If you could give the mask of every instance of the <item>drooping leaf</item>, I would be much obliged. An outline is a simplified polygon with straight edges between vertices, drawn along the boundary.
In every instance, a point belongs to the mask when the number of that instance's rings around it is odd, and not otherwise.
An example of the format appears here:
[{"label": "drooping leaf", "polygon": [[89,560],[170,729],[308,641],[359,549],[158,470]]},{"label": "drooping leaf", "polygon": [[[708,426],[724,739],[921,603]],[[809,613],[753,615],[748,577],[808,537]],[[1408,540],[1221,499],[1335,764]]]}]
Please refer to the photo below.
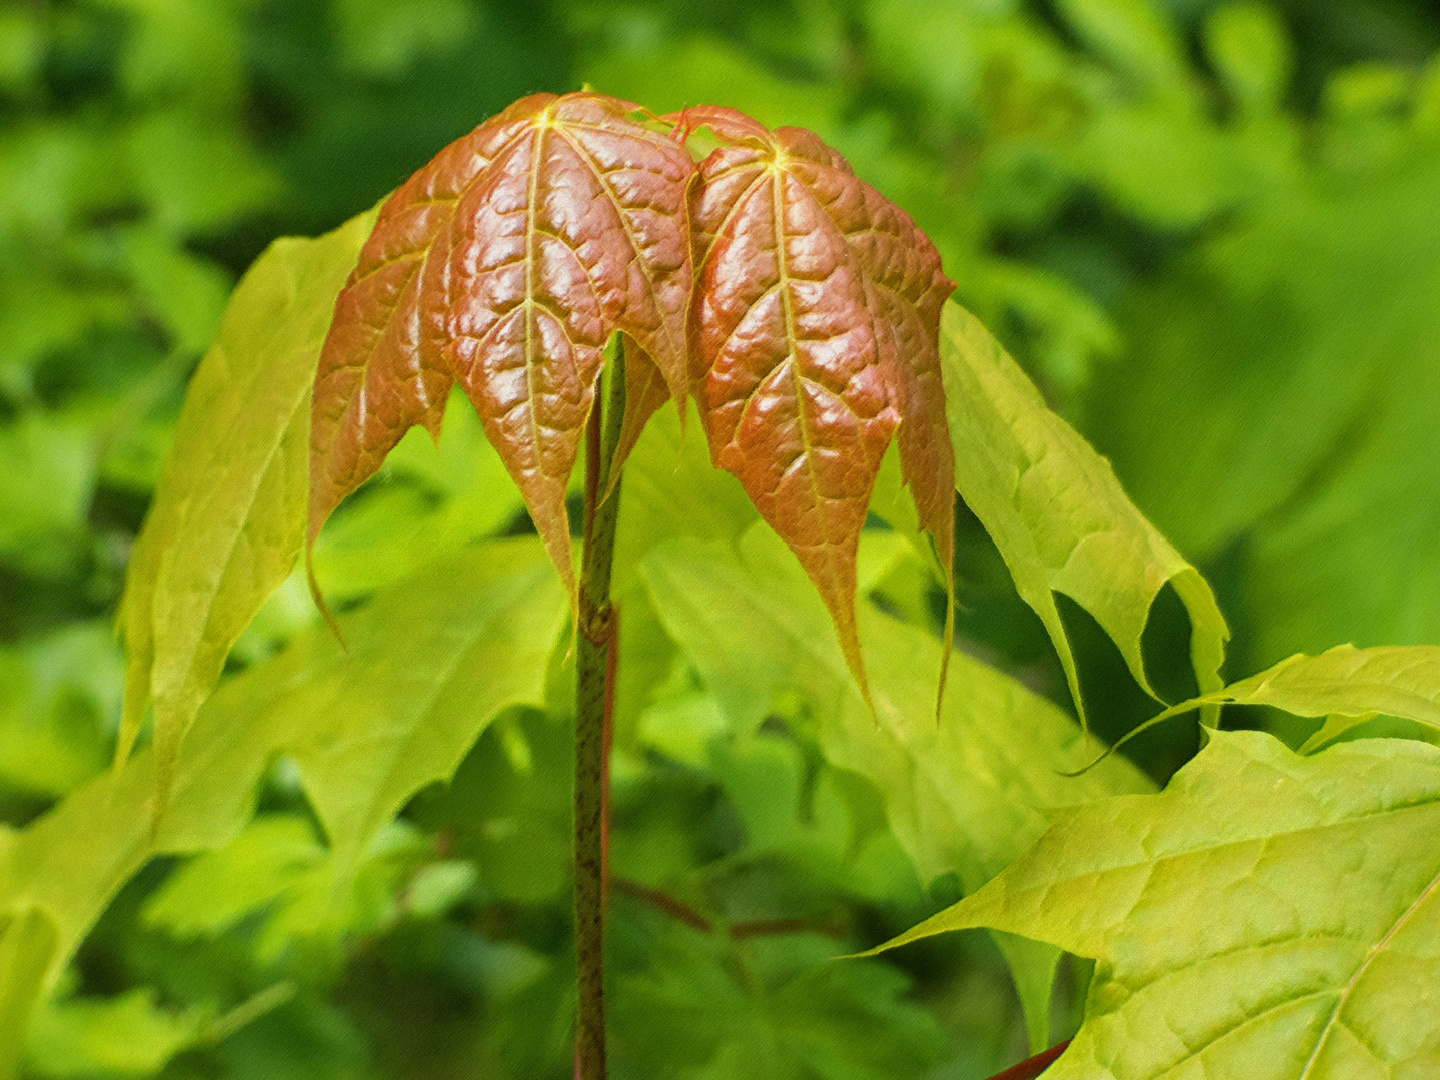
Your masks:
[{"label": "drooping leaf", "polygon": [[130,563],[119,622],[129,654],[126,696],[116,760],[125,761],[153,701],[159,810],[182,739],[219,676],[229,650],[259,608],[290,572],[303,540],[309,390],[336,295],[374,218],[366,213],[318,240],[276,240],[240,282],[223,319],[219,337],[193,377],[177,429],[174,447]]},{"label": "drooping leaf", "polygon": [[953,303],[945,309],[941,342],[960,494],[987,529],[1005,561],[1022,598],[1038,613],[1054,643],[1083,722],[1084,712],[1073,654],[1053,594],[1063,592],[1091,614],[1117,645],[1137,683],[1154,696],[1145,671],[1141,640],[1153,600],[1169,582],[1191,616],[1191,658],[1201,692],[1218,689],[1228,629],[1207,583],[1130,502],[1106,461],[1058,415],[1049,410],[1037,389],[976,318]]},{"label": "drooping leaf", "polygon": [[1296,655],[1259,674],[1168,709],[1147,721],[1142,729],[1196,708],[1229,704],[1271,706],[1302,717],[1327,717],[1327,723],[1301,748],[1307,750],[1331,740],[1344,731],[1380,714],[1424,724],[1440,731],[1440,648],[1429,646],[1395,646],[1361,649],[1344,644],[1317,656]]},{"label": "drooping leaf", "polygon": [[1297,652],[1316,653],[1341,640],[1363,645],[1440,643],[1440,553],[1433,524],[1440,498],[1433,461],[1440,452],[1433,417],[1440,412],[1440,353],[1434,297],[1440,281],[1440,156],[1418,149],[1381,176],[1359,179],[1301,173],[1234,214],[1234,224],[1133,296],[1122,313],[1133,342],[1128,355],[1096,384],[1088,429],[1144,510],[1192,558],[1209,562],[1234,551],[1238,591],[1254,624],[1243,649],[1247,671],[1265,667]]},{"label": "drooping leaf", "polygon": [[1301,758],[1264,733],[1216,732],[1209,745],[1158,794],[1105,799],[1063,812],[1039,843],[984,889],[884,946],[971,926],[996,928],[1046,941],[1098,961],[1083,1024],[1070,1049],[1045,1076],[1061,1080],[1128,1080],[1212,1076],[1313,1080],[1429,1076],[1440,1068],[1440,1015],[1433,1007],[1440,984],[1440,749],[1410,740],[1363,740]]},{"label": "drooping leaf", "polygon": [[[117,889],[155,854],[212,849],[229,843],[249,818],[257,782],[279,753],[296,759],[307,792],[330,842],[337,880],[353,873],[366,843],[422,785],[449,775],[480,731],[503,709],[516,704],[544,704],[546,666],[565,619],[566,601],[538,542],[521,538],[473,548],[384,593],[343,622],[351,652],[347,655],[329,633],[318,628],[300,637],[286,652],[227,683],[203,708],[175,766],[172,801],[153,829],[147,810],[156,770],[152,751],[136,752],[124,767],[99,776],[0,847],[0,913],[34,909],[54,923],[58,936],[44,981],[48,988]],[[14,974],[0,969],[0,983]]]},{"label": "drooping leaf", "polygon": [[704,127],[724,143],[702,162],[690,202],[695,251],[692,382],[715,463],[738,476],[758,508],[800,559],[830,611],[850,668],[868,697],[867,682],[855,624],[856,548],[885,450],[899,425],[901,461],[924,527],[932,533],[946,569],[953,550],[953,457],[945,426],[943,388],[936,349],[940,307],[955,285],[944,276],[937,251],[905,213],[855,176],[846,161],[810,132],[795,128],[768,129],[734,110],[702,106],[674,117],[682,133]]},{"label": "drooping leaf", "polygon": [[683,146],[629,118],[639,107],[594,93],[526,97],[445,150],[390,198],[339,305],[317,377],[312,442],[311,542],[338,502],[374,472],[407,428],[422,422],[437,432],[441,408],[452,379],[464,386],[522,494],[562,578],[574,593],[564,496],[607,342],[617,329],[633,337],[659,374],[677,403],[688,393],[684,320],[692,285],[685,192],[694,168]]},{"label": "drooping leaf", "polygon": [[[1130,765],[1114,757],[1081,777],[1061,776],[1089,759],[1080,728],[1059,709],[989,666],[958,653],[952,662],[965,693],[946,696],[938,726],[933,708],[933,672],[939,661],[940,642],[928,634],[883,615],[867,602],[860,605],[862,639],[873,666],[874,715],[847,674],[847,660],[826,628],[827,612],[769,530],[756,527],[746,533],[739,558],[725,545],[676,541],[652,551],[643,566],[652,601],[666,627],[740,730],[752,730],[797,691],[808,706],[824,753],[833,763],[871,779],[883,795],[890,826],[925,883],[951,872],[972,892],[998,873],[1044,831],[1050,809],[1120,792],[1148,790],[1148,782]],[[1035,1022],[1049,1004],[1049,977],[1024,1003]],[[1015,960],[1023,978],[1035,964],[1053,973],[1054,954]]]}]

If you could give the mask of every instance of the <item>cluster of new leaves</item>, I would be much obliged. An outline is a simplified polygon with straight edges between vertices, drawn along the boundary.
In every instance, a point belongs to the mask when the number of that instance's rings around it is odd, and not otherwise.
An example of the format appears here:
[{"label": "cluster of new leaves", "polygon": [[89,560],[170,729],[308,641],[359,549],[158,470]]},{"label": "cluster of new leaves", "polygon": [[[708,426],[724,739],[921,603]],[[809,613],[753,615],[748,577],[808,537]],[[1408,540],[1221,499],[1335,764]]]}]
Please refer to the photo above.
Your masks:
[{"label": "cluster of new leaves", "polygon": [[[317,375],[311,438],[310,541],[342,499],[374,473],[407,429],[420,423],[437,433],[447,392],[456,381],[465,389],[520,491],[563,579],[575,591],[564,499],[608,342],[617,331],[633,344],[626,370],[627,408],[620,457],[630,450],[648,416],[667,399],[697,399],[715,463],[737,475],[763,515],[790,544],[827,602],[856,679],[865,686],[854,612],[857,544],[881,461],[898,425],[903,469],[945,567],[951,565],[953,468],[936,342],[941,306],[952,289],[933,246],[900,209],[855,177],[842,158],[807,131],[766,128],[732,109],[702,108],[646,123],[638,105],[591,93],[524,98],[442,152],[387,201],[338,304]],[[721,144],[696,166],[685,142],[697,129]]]}]

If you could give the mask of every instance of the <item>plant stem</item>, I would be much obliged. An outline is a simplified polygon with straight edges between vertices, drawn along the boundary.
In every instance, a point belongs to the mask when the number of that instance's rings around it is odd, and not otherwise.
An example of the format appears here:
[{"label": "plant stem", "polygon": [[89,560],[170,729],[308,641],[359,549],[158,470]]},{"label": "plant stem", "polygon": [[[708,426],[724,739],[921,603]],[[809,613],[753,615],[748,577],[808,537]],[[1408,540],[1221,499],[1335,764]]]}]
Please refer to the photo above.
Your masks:
[{"label": "plant stem", "polygon": [[584,544],[578,602],[575,803],[575,915],[578,995],[575,1074],[577,1080],[605,1080],[604,941],[608,815],[608,756],[618,620],[609,598],[620,490],[618,476],[612,485],[610,474],[622,424],[625,394],[623,337],[597,391],[586,431],[585,464]]},{"label": "plant stem", "polygon": [[1060,1044],[1030,1058],[990,1078],[990,1080],[1035,1080],[1055,1061],[1060,1057],[1070,1044],[1070,1039]]}]

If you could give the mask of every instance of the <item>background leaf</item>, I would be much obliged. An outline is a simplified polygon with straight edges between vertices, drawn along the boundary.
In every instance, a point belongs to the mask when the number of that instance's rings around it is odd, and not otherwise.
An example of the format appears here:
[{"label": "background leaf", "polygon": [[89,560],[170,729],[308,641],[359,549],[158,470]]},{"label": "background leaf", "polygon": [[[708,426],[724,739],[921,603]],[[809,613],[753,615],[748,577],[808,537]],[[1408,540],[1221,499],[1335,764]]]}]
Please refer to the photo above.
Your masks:
[{"label": "background leaf", "polygon": [[543,703],[546,665],[564,621],[565,599],[534,540],[517,540],[475,550],[385,594],[346,622],[353,652],[348,657],[324,627],[305,635],[281,656],[230,682],[204,708],[176,764],[173,800],[153,833],[146,807],[156,771],[152,752],[142,751],[122,768],[98,777],[0,850],[0,911],[37,910],[59,928],[45,983],[52,987],[57,974],[116,891],[155,854],[209,849],[229,843],[251,814],[257,782],[279,753],[293,754],[334,853],[334,878],[343,883],[354,872],[365,845],[420,786],[451,773],[476,737],[501,709],[520,702]]},{"label": "background leaf", "polygon": [[1251,668],[1271,664],[1296,651],[1316,652],[1348,639],[1359,645],[1440,643],[1433,602],[1440,560],[1428,538],[1435,500],[1428,420],[1438,409],[1432,295],[1440,257],[1435,220],[1438,167],[1433,155],[1418,152],[1359,191],[1334,184],[1295,184],[1256,201],[1244,227],[1223,233],[1133,300],[1134,360],[1118,367],[1096,393],[1091,431],[1148,514],[1192,557],[1235,564],[1234,604],[1253,632],[1242,656]]},{"label": "background leaf", "polygon": [[[1049,809],[1119,791],[1146,790],[1147,782],[1130,764],[1109,758],[1100,771],[1067,780],[1061,773],[1076,768],[1087,756],[1081,730],[1058,709],[995,670],[962,654],[953,658],[952,676],[962,692],[947,696],[938,726],[933,715],[933,672],[939,665],[939,644],[929,634],[885,616],[866,603],[861,606],[862,639],[872,662],[876,721],[848,675],[843,656],[825,631],[826,612],[771,532],[758,526],[745,535],[739,559],[721,546],[678,542],[658,548],[643,564],[653,605],[667,628],[740,730],[753,730],[774,713],[814,727],[827,759],[870,779],[882,795],[889,824],[925,884],[953,872],[967,891],[974,891],[1001,870],[1043,831]],[[1036,979],[1028,964],[1053,974],[1054,955],[1030,955],[1017,948],[1014,955],[1030,995],[1024,1003],[1039,1033],[1049,1006],[1049,977]],[[797,715],[792,696],[798,691],[803,706]]]}]

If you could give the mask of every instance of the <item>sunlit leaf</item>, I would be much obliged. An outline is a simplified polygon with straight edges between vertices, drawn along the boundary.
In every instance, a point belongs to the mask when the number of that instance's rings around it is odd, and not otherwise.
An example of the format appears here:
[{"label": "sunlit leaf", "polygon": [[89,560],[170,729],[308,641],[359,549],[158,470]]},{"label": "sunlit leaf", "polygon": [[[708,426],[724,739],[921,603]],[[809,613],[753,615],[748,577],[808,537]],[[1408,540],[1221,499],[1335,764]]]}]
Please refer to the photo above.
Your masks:
[{"label": "sunlit leaf", "polygon": [[983,326],[956,304],[946,306],[941,342],[960,494],[989,532],[1009,568],[1021,597],[1039,614],[1057,650],[1078,709],[1084,714],[1074,657],[1053,594],[1063,592],[1091,614],[1117,645],[1136,681],[1152,695],[1140,643],[1154,599],[1168,582],[1191,616],[1191,659],[1201,692],[1218,689],[1228,630],[1207,583],[1130,502],[1110,467],[1064,420],[1049,410],[1037,389]]},{"label": "sunlit leaf", "polygon": [[1430,1006],[1440,988],[1440,749],[1416,741],[1363,740],[1301,758],[1266,734],[1217,732],[1206,749],[1159,794],[1106,799],[1060,813],[1041,841],[988,886],[885,946],[956,929],[988,927],[1025,935],[1098,960],[1082,1027],[1069,1050],[1045,1076],[1061,1080],[1149,1080],[1164,1077],[1238,1076],[1301,1080],[1429,1076],[1440,1067],[1440,1015]]},{"label": "sunlit leaf", "polygon": [[562,97],[544,94],[523,99],[443,151],[389,199],[340,301],[317,375],[312,439],[311,542],[338,502],[373,473],[408,428],[422,422],[436,433],[450,381],[463,385],[518,486],[563,580],[574,593],[565,493],[607,343],[616,329],[629,334],[657,367],[677,402],[686,397],[685,319],[691,280],[685,193],[694,165],[681,145],[629,118],[638,106],[583,92]]},{"label": "sunlit leaf", "polygon": [[1299,716],[1328,718],[1326,724],[1306,743],[1306,749],[1328,742],[1349,728],[1378,715],[1410,720],[1440,730],[1440,648],[1429,646],[1395,646],[1360,649],[1345,644],[1317,656],[1295,655],[1264,672],[1168,709],[1146,722],[1146,727],[1195,708],[1227,704],[1275,707]]},{"label": "sunlit leaf", "polygon": [[696,246],[693,383],[714,462],[740,478],[757,507],[797,555],[828,606],[851,670],[869,696],[855,622],[856,550],[883,455],[898,424],[902,469],[916,501],[920,522],[934,537],[944,567],[950,567],[953,548],[953,455],[945,431],[943,387],[935,345],[941,305],[954,287],[941,270],[938,252],[904,212],[854,175],[846,161],[810,132],[795,128],[768,129],[731,109],[701,107],[675,117],[683,132],[703,127],[725,143],[702,162],[690,206]]},{"label": "sunlit leaf", "polygon": [[[40,909],[31,907],[0,913],[0,1080],[10,1080],[17,1068],[30,1018],[45,982],[47,974],[55,965],[58,933],[54,921]],[[0,830],[0,867],[5,867],[7,858],[13,854],[13,834]]]},{"label": "sunlit leaf", "polygon": [[124,762],[153,701],[159,810],[182,739],[219,676],[229,649],[267,598],[288,575],[303,541],[310,386],[336,295],[374,218],[363,214],[321,239],[276,241],[241,281],[223,319],[219,338],[193,377],[171,454],[146,523],[132,554],[119,622],[129,654],[126,701],[116,759]]}]

